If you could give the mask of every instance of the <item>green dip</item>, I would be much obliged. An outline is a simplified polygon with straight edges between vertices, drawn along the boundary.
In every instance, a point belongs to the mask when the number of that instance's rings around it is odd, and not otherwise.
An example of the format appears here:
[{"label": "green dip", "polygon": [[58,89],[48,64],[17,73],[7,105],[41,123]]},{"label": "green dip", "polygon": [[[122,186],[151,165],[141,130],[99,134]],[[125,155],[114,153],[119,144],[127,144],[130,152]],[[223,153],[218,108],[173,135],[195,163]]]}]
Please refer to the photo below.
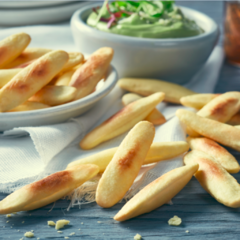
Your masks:
[{"label": "green dip", "polygon": [[141,1],[137,2],[131,1],[117,1],[110,3],[105,1],[102,7],[98,9],[93,9],[93,12],[89,16],[87,20],[87,24],[99,30],[106,32],[123,35],[144,38],[181,38],[194,36],[202,34],[204,32],[194,21],[187,18],[178,7],[175,6],[173,1]]}]

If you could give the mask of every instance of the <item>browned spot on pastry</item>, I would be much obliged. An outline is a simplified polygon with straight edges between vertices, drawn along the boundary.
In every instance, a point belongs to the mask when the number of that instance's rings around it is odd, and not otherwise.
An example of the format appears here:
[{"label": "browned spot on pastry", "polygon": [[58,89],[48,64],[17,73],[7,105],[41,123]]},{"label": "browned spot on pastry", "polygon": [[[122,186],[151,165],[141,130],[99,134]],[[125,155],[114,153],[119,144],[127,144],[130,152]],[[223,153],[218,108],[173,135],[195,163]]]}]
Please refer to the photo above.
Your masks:
[{"label": "browned spot on pastry", "polygon": [[222,172],[220,168],[219,170],[218,164],[217,164],[214,162],[206,158],[204,158],[200,157],[197,161],[199,164],[200,168],[199,170],[203,171],[204,175],[206,174],[209,175],[220,177],[222,177]]},{"label": "browned spot on pastry", "polygon": [[49,62],[47,61],[43,61],[41,62],[37,65],[35,65],[32,72],[31,73],[32,76],[37,77],[43,78],[46,74],[47,76],[49,66]]},{"label": "browned spot on pastry", "polygon": [[19,65],[13,68],[24,68],[31,64],[31,63],[35,61],[35,59],[30,61],[29,61],[25,63]]},{"label": "browned spot on pastry", "polygon": [[118,117],[122,116],[131,111],[132,107],[132,103],[128,105],[123,108],[119,111],[104,122],[102,123],[105,124],[106,124],[114,120],[115,119],[120,118]]},{"label": "browned spot on pastry", "polygon": [[7,53],[7,48],[5,47],[0,47],[0,59],[4,57],[5,57],[5,56]]},{"label": "browned spot on pastry", "polygon": [[60,187],[63,187],[68,184],[71,179],[72,179],[71,174],[67,171],[62,171],[53,174],[41,180],[31,184],[29,187],[31,191],[35,192],[43,190],[48,190],[54,191]]},{"label": "browned spot on pastry", "polygon": [[211,108],[211,114],[214,115],[224,115],[229,107],[230,107],[234,104],[238,102],[238,99],[234,98],[230,98],[226,100],[226,101],[218,103],[212,110]]},{"label": "browned spot on pastry", "polygon": [[122,157],[118,160],[118,165],[122,168],[130,168],[132,164],[133,159],[136,155],[139,150],[139,146],[140,145],[136,144],[133,149],[132,149],[129,151]]}]

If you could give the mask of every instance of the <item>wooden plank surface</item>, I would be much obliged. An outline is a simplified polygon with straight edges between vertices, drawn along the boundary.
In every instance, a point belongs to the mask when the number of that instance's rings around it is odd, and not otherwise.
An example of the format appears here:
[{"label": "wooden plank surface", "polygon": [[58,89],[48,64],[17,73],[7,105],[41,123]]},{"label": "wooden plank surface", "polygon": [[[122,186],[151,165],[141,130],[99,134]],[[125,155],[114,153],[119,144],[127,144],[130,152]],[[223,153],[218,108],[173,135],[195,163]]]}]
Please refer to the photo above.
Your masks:
[{"label": "wooden plank surface", "polygon": [[[0,239],[18,239],[22,238],[25,232],[34,230],[35,238],[46,239],[63,239],[67,236],[71,239],[132,239],[138,232],[145,240],[170,239],[217,239],[239,239],[240,230],[239,226],[240,222],[240,210],[228,208],[219,203],[203,190],[194,177],[190,182],[173,200],[173,205],[165,205],[154,211],[123,223],[116,222],[112,218],[124,204],[118,204],[110,209],[102,209],[94,203],[81,206],[81,210],[77,207],[73,208],[68,211],[66,209],[70,203],[66,200],[60,200],[56,202],[52,210],[53,204],[47,206],[40,209],[28,212],[21,212],[9,218],[5,216],[0,216]],[[215,92],[221,92],[235,90],[240,90],[240,71],[239,69],[225,63],[221,72],[219,82],[216,87]],[[221,23],[223,11],[222,6],[222,2],[204,2],[196,1],[192,2],[182,1],[178,3],[204,12],[215,19],[219,23]],[[60,234],[54,228],[47,225],[48,220],[56,221],[60,219],[67,219],[71,221],[69,225],[64,228]],[[174,214],[182,218],[182,223],[180,227],[169,226],[167,222]],[[240,153],[234,152],[230,150],[239,161],[240,161]],[[240,174],[235,174],[236,179],[240,182]],[[0,199],[4,198],[6,194],[0,194]],[[75,235],[69,236],[74,231]],[[187,229],[190,233],[185,233]]]}]

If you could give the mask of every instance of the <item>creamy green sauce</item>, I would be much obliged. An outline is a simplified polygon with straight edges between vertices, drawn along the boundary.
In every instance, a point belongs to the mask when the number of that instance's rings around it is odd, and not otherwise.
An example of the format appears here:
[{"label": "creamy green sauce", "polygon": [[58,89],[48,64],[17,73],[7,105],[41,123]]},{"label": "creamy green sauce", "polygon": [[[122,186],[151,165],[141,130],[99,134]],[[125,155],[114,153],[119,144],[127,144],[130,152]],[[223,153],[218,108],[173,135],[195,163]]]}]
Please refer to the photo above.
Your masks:
[{"label": "creamy green sauce", "polygon": [[140,11],[119,19],[110,27],[108,26],[107,22],[99,20],[99,12],[102,11],[101,16],[108,18],[111,16],[107,8],[103,6],[102,8],[90,14],[87,20],[87,24],[101,31],[117,34],[135,37],[146,38],[179,38],[190,37],[202,34],[204,32],[194,21],[187,18],[178,7],[174,6],[172,10],[168,12],[164,12],[161,17],[157,18],[147,16],[147,18],[145,13]]}]

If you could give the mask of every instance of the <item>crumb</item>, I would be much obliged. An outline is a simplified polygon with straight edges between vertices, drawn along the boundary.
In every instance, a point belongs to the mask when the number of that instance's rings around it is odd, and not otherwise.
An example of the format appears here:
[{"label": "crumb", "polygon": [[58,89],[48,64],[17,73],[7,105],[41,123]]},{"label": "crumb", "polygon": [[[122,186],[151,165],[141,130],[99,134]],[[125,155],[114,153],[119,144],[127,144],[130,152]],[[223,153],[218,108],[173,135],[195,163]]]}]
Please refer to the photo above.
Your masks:
[{"label": "crumb", "polygon": [[41,238],[37,238],[37,240],[39,240]]},{"label": "crumb", "polygon": [[28,215],[31,216],[31,214]]},{"label": "crumb", "polygon": [[27,232],[23,235],[26,237],[30,238],[34,237],[34,233],[31,232]]},{"label": "crumb", "polygon": [[17,214],[17,212],[13,212],[13,214]]},{"label": "crumb", "polygon": [[177,217],[179,216],[174,216],[174,217],[168,220],[168,224],[171,225],[175,226],[179,226],[182,222],[181,218]]},{"label": "crumb", "polygon": [[22,221],[22,225],[24,222],[25,221]]},{"label": "crumb", "polygon": [[14,224],[11,225],[14,226]]},{"label": "crumb", "polygon": [[80,230],[82,229],[77,229]]},{"label": "crumb", "polygon": [[34,232],[34,230],[31,230],[31,232]]},{"label": "crumb", "polygon": [[23,238],[22,238],[18,240],[23,240]]},{"label": "crumb", "polygon": [[81,224],[84,224],[82,221]]},{"label": "crumb", "polygon": [[16,231],[20,232],[20,230],[18,230]]},{"label": "crumb", "polygon": [[75,235],[75,232],[73,232],[68,235],[72,236]]},{"label": "crumb", "polygon": [[55,229],[58,230],[64,227],[64,226],[69,224],[70,222],[70,221],[63,219],[62,220],[58,220],[56,223]]},{"label": "crumb", "polygon": [[7,224],[9,221],[6,221]]},{"label": "crumb", "polygon": [[58,233],[62,233],[62,231],[57,231]]},{"label": "crumb", "polygon": [[51,226],[55,226],[56,225],[54,221],[47,221],[48,225]]},{"label": "crumb", "polygon": [[97,223],[103,223],[101,221],[97,221]]},{"label": "crumb", "polygon": [[134,236],[134,240],[141,240],[142,238],[143,237],[139,234],[137,234]]},{"label": "crumb", "polygon": [[7,214],[6,217],[9,218],[13,216],[11,214]]},{"label": "crumb", "polygon": [[12,227],[13,226],[9,227],[12,228]]},{"label": "crumb", "polygon": [[69,239],[69,237],[65,237],[65,239]]},{"label": "crumb", "polygon": [[187,230],[184,232],[189,233],[189,230]]}]

